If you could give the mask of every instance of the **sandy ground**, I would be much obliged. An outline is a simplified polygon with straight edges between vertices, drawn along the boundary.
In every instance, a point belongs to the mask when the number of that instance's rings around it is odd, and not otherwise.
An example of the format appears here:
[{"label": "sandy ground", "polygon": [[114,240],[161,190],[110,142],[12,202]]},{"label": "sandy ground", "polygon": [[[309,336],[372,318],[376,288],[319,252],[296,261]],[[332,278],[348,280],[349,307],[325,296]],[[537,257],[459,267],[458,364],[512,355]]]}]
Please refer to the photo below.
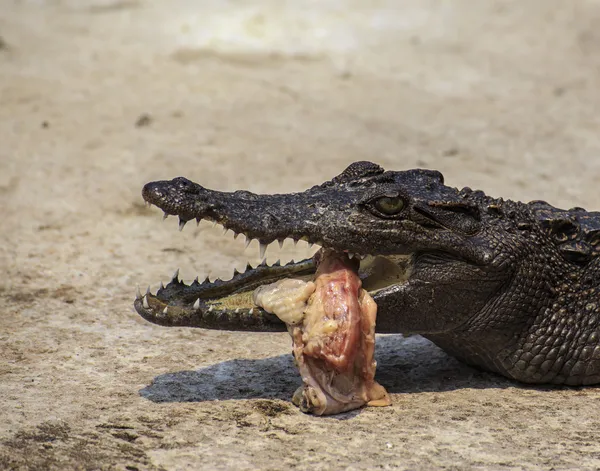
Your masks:
[{"label": "sandy ground", "polygon": [[[183,175],[215,189],[272,192],[300,190],[336,175],[351,161],[371,159],[390,169],[425,167],[440,169],[450,184],[485,189],[489,194],[523,200],[545,199],[559,206],[600,208],[600,2],[596,0],[434,1],[158,1],[0,1],[0,469],[102,469],[135,470],[223,469],[587,469],[600,468],[600,390],[530,388],[463,366],[420,337],[380,336],[377,349],[379,381],[393,394],[394,406],[321,419],[303,415],[288,402],[299,381],[292,365],[288,336],[161,328],[142,321],[132,307],[136,284],[157,286],[179,266],[184,279],[207,275],[225,276],[259,257],[254,243],[244,254],[242,242],[203,225],[178,232],[175,219],[162,223],[160,211],[144,207],[139,193],[144,182]],[[278,249],[269,247],[269,262],[309,254],[308,247]]]}]

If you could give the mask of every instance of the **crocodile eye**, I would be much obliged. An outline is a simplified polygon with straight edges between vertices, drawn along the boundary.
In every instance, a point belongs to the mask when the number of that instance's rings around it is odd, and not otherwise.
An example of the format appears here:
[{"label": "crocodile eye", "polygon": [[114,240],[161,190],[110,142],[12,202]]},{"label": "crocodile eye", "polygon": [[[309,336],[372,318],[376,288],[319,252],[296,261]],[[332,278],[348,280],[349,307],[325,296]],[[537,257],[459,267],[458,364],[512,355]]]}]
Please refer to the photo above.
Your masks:
[{"label": "crocodile eye", "polygon": [[400,197],[396,196],[392,197],[385,196],[375,200],[374,205],[377,210],[386,215],[395,215],[399,213],[404,207],[404,201]]}]

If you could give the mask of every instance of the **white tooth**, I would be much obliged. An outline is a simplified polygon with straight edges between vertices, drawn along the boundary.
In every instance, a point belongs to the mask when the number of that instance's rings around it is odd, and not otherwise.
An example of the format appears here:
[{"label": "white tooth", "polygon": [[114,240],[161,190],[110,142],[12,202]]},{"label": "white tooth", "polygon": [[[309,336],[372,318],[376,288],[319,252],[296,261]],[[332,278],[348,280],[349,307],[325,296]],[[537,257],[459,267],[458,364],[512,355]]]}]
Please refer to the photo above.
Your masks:
[{"label": "white tooth", "polygon": [[278,239],[279,248],[282,249],[284,244],[284,239],[280,239],[279,241]]},{"label": "white tooth", "polygon": [[235,308],[235,313],[238,314],[240,310],[238,307],[236,310]]},{"label": "white tooth", "polygon": [[167,219],[168,215],[169,216],[165,211],[163,215],[163,220]]},{"label": "white tooth", "polygon": [[217,224],[217,221],[216,220],[211,222],[214,223],[212,225],[213,229]]},{"label": "white tooth", "polygon": [[260,243],[259,250],[259,258],[263,259],[265,256],[266,251],[268,246],[268,244],[266,244]]},{"label": "white tooth", "polygon": [[137,285],[136,288],[136,299],[141,299],[142,297],[139,285]]},{"label": "white tooth", "polygon": [[211,305],[208,310],[208,312],[212,312],[214,308],[214,307],[215,306]]},{"label": "white tooth", "polygon": [[252,307],[249,311],[249,314],[252,315],[254,311]]},{"label": "white tooth", "polygon": [[168,306],[166,306],[162,312],[165,316],[166,315],[168,314]]},{"label": "white tooth", "polygon": [[146,295],[147,295],[151,294],[150,287],[151,286],[148,286],[146,291]]},{"label": "white tooth", "polygon": [[142,302],[144,309],[148,309],[150,308],[148,302],[147,298],[145,295],[143,298],[143,302]]},{"label": "white tooth", "polygon": [[244,249],[247,249],[250,244],[252,240],[252,238],[251,240],[248,236],[244,236],[246,237],[245,245]]},{"label": "white tooth", "polygon": [[347,251],[347,255],[349,259],[353,259],[355,255],[355,254],[348,252]]},{"label": "white tooth", "polygon": [[198,298],[193,305],[193,309],[198,310],[200,306],[199,298]]},{"label": "white tooth", "polygon": [[187,222],[188,221],[181,220],[180,218],[179,225],[179,231],[181,232],[185,226]]},{"label": "white tooth", "polygon": [[177,269],[174,273],[172,277],[172,281],[178,281],[179,269]]}]

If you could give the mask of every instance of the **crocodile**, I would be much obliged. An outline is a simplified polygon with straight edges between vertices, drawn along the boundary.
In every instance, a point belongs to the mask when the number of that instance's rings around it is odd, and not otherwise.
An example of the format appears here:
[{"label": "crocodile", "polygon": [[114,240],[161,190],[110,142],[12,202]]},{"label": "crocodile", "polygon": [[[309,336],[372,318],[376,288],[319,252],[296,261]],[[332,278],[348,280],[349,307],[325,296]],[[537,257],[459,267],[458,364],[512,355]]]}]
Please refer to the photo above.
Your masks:
[{"label": "crocodile", "polygon": [[[299,193],[260,195],[245,191],[225,192],[213,191],[182,177],[145,184],[142,194],[145,201],[179,218],[180,229],[189,221],[210,220],[250,240],[258,239],[262,256],[268,244],[289,238],[347,253],[360,261],[359,273],[365,288],[377,304],[377,333],[420,334],[453,356],[469,364],[524,383],[580,385],[600,384],[600,212],[590,212],[578,207],[563,211],[541,200],[524,203],[487,196],[483,191],[446,186],[441,172],[424,169],[386,171],[374,162],[355,162],[333,179]],[[162,325],[250,331],[284,331],[287,327],[277,317],[252,304],[252,293],[257,287],[285,278],[312,279],[316,262],[309,258],[295,263],[249,266],[244,273],[234,272],[232,279],[184,283],[176,275],[155,293],[137,294],[134,307],[145,320]]]}]

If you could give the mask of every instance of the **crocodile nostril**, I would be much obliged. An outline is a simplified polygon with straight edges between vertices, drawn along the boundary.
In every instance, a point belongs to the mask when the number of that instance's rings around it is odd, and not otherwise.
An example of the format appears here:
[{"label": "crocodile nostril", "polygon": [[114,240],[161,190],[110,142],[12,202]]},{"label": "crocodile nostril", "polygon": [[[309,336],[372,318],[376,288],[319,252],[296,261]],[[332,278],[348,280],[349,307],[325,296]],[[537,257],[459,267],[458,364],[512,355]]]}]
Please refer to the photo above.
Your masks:
[{"label": "crocodile nostril", "polygon": [[192,182],[189,180],[183,177],[175,177],[177,178],[173,179],[173,183],[181,187],[188,187],[192,185]]}]

